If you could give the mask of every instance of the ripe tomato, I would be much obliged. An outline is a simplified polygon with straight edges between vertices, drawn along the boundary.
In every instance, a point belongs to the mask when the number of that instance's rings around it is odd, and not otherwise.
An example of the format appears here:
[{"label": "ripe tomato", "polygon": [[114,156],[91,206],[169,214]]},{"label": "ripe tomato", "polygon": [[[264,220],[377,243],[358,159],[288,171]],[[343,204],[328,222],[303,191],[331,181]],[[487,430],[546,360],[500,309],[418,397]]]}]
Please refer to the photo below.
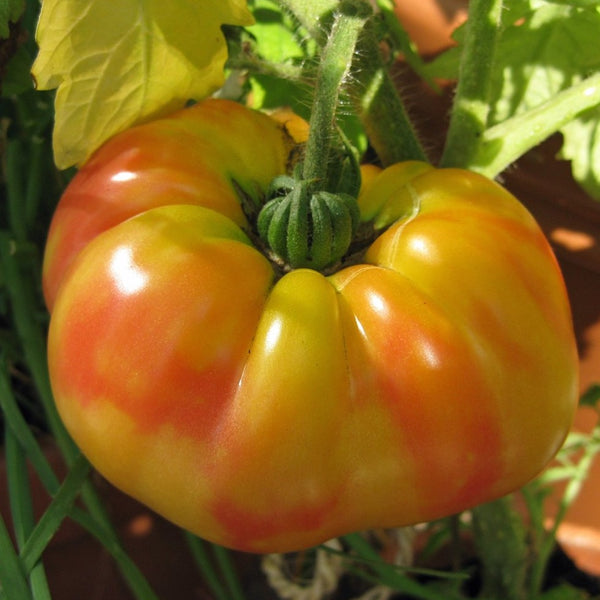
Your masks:
[{"label": "ripe tomato", "polygon": [[268,117],[230,102],[210,100],[171,116],[133,129],[110,140],[75,177],[60,203],[50,233],[45,265],[45,288],[52,315],[49,336],[49,365],[57,406],[69,431],[89,459],[111,482],[181,526],[222,545],[258,552],[297,550],[353,530],[411,524],[448,515],[511,492],[535,476],[555,454],[569,429],[577,398],[577,359],[567,296],[554,256],[536,222],[517,200],[496,183],[468,171],[435,169],[422,163],[405,162],[382,170],[366,168],[359,203],[362,218],[380,232],[359,260],[348,261],[331,275],[304,268],[281,274],[256,244],[251,218],[272,178],[286,171],[292,145],[282,126]]}]

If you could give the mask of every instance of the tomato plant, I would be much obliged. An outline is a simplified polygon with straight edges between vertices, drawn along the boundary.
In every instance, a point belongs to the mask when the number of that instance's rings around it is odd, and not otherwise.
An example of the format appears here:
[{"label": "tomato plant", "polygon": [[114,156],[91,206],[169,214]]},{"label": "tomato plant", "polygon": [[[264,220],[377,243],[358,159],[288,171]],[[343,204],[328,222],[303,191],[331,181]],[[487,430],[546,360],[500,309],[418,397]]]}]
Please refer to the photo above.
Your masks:
[{"label": "tomato plant", "polygon": [[[600,94],[597,57],[567,45],[533,58],[523,35],[546,41],[549,30],[570,44],[572,29],[595,35],[600,13],[593,2],[471,1],[468,25],[457,33],[458,47],[425,65],[394,18],[391,0],[235,0],[162,4],[123,0],[117,13],[100,0],[91,0],[85,12],[75,0],[44,0],[36,34],[40,49],[32,68],[38,88],[55,88],[53,151],[58,167],[78,167],[54,211],[44,249],[43,292],[49,314],[48,373],[21,295],[23,284],[14,258],[27,255],[37,282],[36,254],[28,240],[36,220],[35,203],[42,174],[39,148],[28,178],[19,174],[8,195],[11,235],[0,235],[0,258],[10,290],[0,307],[11,306],[27,356],[10,364],[30,363],[50,426],[72,470],[63,488],[41,465],[45,485],[55,500],[54,519],[0,574],[28,573],[43,549],[42,542],[82,490],[91,521],[75,509],[72,513],[114,553],[137,596],[147,600],[153,594],[124,556],[87,481],[88,461],[111,482],[181,527],[217,544],[257,553],[301,550],[362,529],[399,527],[471,511],[474,536],[484,550],[485,593],[504,600],[524,597],[525,570],[534,564],[527,590],[537,598],[549,551],[542,535],[538,561],[525,554],[523,528],[517,527],[504,496],[526,485],[548,465],[566,438],[577,403],[577,356],[568,299],[558,265],[540,228],[521,203],[492,178],[554,131],[560,131],[581,183],[593,192],[597,188],[593,152],[579,153],[573,140],[584,130],[591,141]],[[458,79],[439,163],[434,166],[416,132],[390,72],[399,55],[431,85],[437,77]],[[11,0],[0,18],[0,35],[9,34],[25,3]],[[436,597],[429,587],[402,587],[408,579],[382,570],[389,583],[423,598]],[[30,129],[33,103],[15,106],[15,124]],[[24,144],[10,141],[7,167],[12,174]],[[46,115],[27,143],[33,147],[52,119]],[[9,444],[33,447],[16,425]],[[509,576],[493,562],[516,556]],[[2,367],[0,398],[12,416]],[[32,523],[17,530],[24,546]],[[551,82],[532,91],[523,81]],[[17,577],[13,591],[27,585]],[[347,545],[361,547],[350,534]]]}]

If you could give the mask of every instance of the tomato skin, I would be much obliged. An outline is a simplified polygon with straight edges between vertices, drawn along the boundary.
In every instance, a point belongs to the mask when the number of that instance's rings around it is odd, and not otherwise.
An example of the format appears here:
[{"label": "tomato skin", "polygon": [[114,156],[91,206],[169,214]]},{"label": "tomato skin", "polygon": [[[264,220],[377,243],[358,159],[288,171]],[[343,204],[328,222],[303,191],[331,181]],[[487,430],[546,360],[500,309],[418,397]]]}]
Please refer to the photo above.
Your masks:
[{"label": "tomato skin", "polygon": [[[45,264],[52,315],[49,336],[49,365],[57,406],[68,430],[96,468],[114,484],[178,524],[214,542],[249,552],[295,551],[351,531],[429,521],[512,492],[536,475],[554,456],[569,429],[577,399],[577,358],[568,300],[557,263],[540,229],[522,205],[499,185],[472,173],[407,162],[380,171],[369,169],[359,201],[362,216],[385,230],[366,251],[363,262],[327,276],[308,269],[296,269],[277,279],[270,263],[244,234],[245,220],[228,177],[260,191],[285,168],[290,145],[280,126],[243,107],[213,100],[193,114],[178,114],[178,131],[185,131],[190,117],[185,144],[198,148],[243,139],[235,160],[218,153],[197,174],[177,167],[181,149],[161,120],[108,143],[74,179],[57,211]],[[121,159],[130,144],[151,161],[135,170],[140,181],[161,181],[161,193],[149,200],[124,188],[117,201],[111,197],[115,174],[127,172]],[[85,235],[70,232],[82,207],[87,207]],[[181,198],[182,176],[198,179]],[[120,149],[113,159],[110,144]]]},{"label": "tomato skin", "polygon": [[98,150],[77,174],[59,202],[49,231],[44,262],[43,283],[46,302],[51,310],[60,283],[74,258],[95,236],[132,216],[158,206],[177,204],[201,205],[219,211],[241,226],[247,222],[231,179],[255,200],[276,175],[285,172],[293,141],[283,125],[263,114],[249,111],[237,103],[224,100],[207,100],[192,107],[151,123],[130,129],[113,138]]}]

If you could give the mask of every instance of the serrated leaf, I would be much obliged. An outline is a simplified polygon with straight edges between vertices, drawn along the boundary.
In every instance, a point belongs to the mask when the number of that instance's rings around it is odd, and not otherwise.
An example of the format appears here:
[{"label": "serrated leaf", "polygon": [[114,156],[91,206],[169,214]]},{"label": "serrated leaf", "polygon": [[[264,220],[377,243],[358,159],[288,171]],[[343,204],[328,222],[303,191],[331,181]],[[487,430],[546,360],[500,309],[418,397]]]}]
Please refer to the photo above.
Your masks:
[{"label": "serrated leaf", "polygon": [[497,101],[490,115],[490,124],[497,123],[532,108],[553,97],[558,92],[580,81],[588,74],[600,69],[600,54],[598,50],[598,34],[600,30],[600,13],[595,9],[584,10],[555,4],[546,4],[531,13],[525,20],[506,29],[503,33],[497,50],[494,68],[493,96]]},{"label": "serrated leaf", "polygon": [[63,168],[82,163],[108,138],[133,125],[167,113],[183,106],[188,100],[204,98],[222,85],[224,80],[223,68],[227,55],[226,43],[220,28],[222,24],[249,25],[253,20],[244,0],[178,0],[172,3],[161,0],[121,0],[117,3],[100,0],[44,0],[36,34],[39,52],[32,69],[38,89],[57,89],[55,105],[54,153],[57,166]]},{"label": "serrated leaf", "polygon": [[[567,5],[555,3],[542,5],[528,16],[522,24],[510,27],[504,32],[498,50],[493,86],[496,102],[490,115],[490,124],[498,123],[516,114],[522,113],[552,98],[559,92],[579,82],[591,73],[600,70],[600,54],[598,50],[598,35],[600,31],[600,13],[597,8],[583,9]],[[563,127],[564,145],[561,154],[563,158],[571,160],[573,175],[586,191],[596,198],[600,198],[600,109],[592,109]]]}]

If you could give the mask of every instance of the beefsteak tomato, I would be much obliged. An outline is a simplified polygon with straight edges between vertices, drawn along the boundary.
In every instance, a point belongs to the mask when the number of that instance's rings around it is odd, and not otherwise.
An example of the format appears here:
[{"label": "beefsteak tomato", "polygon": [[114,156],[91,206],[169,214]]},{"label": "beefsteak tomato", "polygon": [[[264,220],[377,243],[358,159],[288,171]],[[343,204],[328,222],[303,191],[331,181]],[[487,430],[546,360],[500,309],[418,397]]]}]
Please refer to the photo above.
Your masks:
[{"label": "beefsteak tomato", "polygon": [[338,270],[327,275],[306,268],[280,273],[257,244],[251,215],[260,207],[270,180],[287,171],[293,144],[281,123],[230,101],[209,100],[170,116],[132,129],[107,142],[76,175],[57,207],[47,245],[44,286],[50,310],[49,367],[58,409],[70,433],[95,467],[115,485],[179,525],[219,544],[251,552],[289,551],[311,546],[341,534],[366,528],[405,525],[449,515],[514,491],[540,472],[559,448],[570,426],[577,398],[577,358],[567,295],[559,269],[545,237],[529,213],[512,195],[491,180],[465,170],[437,169],[420,162],[401,163],[382,170],[366,166],[359,201],[362,222],[371,222],[377,235],[360,256],[345,259]]}]

